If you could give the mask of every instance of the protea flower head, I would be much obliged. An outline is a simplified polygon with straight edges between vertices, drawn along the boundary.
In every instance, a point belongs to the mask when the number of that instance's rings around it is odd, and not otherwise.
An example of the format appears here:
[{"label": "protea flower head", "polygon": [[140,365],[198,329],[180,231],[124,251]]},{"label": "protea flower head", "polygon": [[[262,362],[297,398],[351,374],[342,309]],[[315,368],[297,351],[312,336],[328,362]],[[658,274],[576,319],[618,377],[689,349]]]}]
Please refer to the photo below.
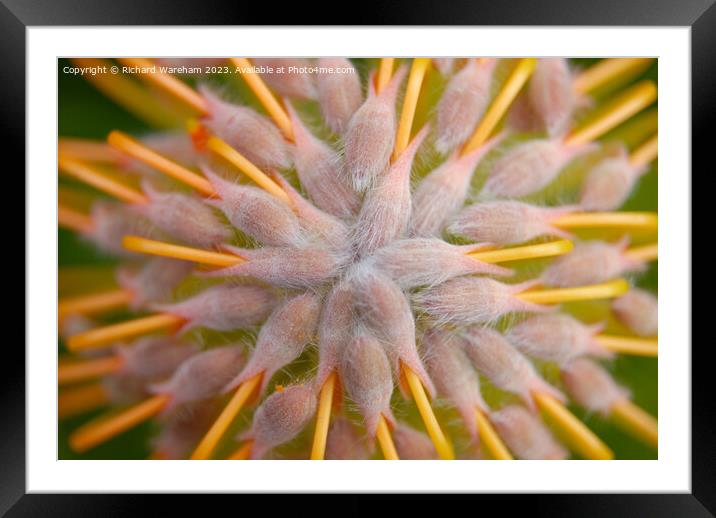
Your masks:
[{"label": "protea flower head", "polygon": [[[115,59],[121,74],[104,71],[109,60],[71,60],[100,91],[157,130],[108,127],[107,142],[60,136],[60,226],[77,232],[80,242],[61,234],[60,262],[73,246],[95,246],[111,265],[115,286],[105,290],[88,269],[73,275],[61,269],[59,409],[74,454],[127,458],[336,459],[545,459],[630,457],[622,436],[605,425],[609,420],[655,448],[657,421],[632,402],[632,396],[652,407],[656,384],[629,389],[633,372],[641,379],[653,372],[653,360],[635,356],[656,356],[657,306],[649,265],[656,257],[654,195],[631,196],[656,157],[655,114],[656,87],[643,73],[654,63],[644,59],[611,59],[588,63],[564,59],[426,58],[392,60],[329,58]],[[101,117],[75,103],[74,118]],[[123,433],[148,420],[131,445]],[[60,90],[60,105],[73,94]]]}]

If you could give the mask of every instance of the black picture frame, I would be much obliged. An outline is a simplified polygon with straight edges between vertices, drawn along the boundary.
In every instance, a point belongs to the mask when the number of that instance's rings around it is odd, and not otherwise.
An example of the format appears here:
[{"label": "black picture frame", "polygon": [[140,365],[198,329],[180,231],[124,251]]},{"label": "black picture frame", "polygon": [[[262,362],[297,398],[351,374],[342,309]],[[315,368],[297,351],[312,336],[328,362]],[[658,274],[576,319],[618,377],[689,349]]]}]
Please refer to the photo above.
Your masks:
[{"label": "black picture frame", "polygon": [[[460,0],[449,3],[420,0],[403,0],[374,6],[351,7],[351,24],[422,25],[628,25],[691,26],[692,62],[692,123],[693,167],[706,175],[713,174],[712,152],[705,146],[714,122],[716,102],[716,10],[713,0],[534,0],[491,2],[480,0]],[[239,25],[262,23],[278,25],[288,22],[312,25],[348,20],[343,14],[328,22],[323,8],[284,4],[261,18],[257,6],[227,1],[204,0],[200,2],[185,0],[162,1],[36,0],[0,0],[0,61],[5,77],[13,79],[0,82],[2,114],[2,141],[18,158],[17,169],[24,168],[23,142],[25,127],[25,32],[28,27],[46,25]],[[708,361],[709,342],[692,349],[692,492],[687,494],[609,495],[532,495],[518,499],[534,515],[554,516],[579,514],[583,516],[713,516],[716,511],[716,433],[713,391],[711,383],[712,363]],[[0,381],[2,417],[0,448],[0,512],[10,516],[76,516],[83,514],[108,516],[134,514],[146,509],[146,497],[110,495],[25,495],[25,426],[24,355],[18,341],[6,343],[7,359],[14,367]],[[369,513],[370,504],[357,499],[349,507],[355,513]]]}]

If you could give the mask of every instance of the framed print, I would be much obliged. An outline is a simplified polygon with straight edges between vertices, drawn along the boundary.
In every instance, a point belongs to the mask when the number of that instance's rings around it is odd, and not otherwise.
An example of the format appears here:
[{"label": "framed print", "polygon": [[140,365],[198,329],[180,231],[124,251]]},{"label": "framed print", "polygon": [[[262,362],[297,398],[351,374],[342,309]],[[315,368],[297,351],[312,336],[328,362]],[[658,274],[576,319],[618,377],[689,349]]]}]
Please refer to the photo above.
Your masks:
[{"label": "framed print", "polygon": [[[7,460],[8,509],[20,516],[50,498],[72,513],[71,497],[43,493],[236,492],[585,493],[589,496],[549,497],[565,510],[623,512],[636,502],[650,513],[707,515],[713,507],[713,435],[706,421],[712,413],[699,352],[691,347],[691,164],[712,107],[713,66],[708,53],[715,8],[695,2],[656,13],[634,4],[583,11],[564,21],[550,2],[525,26],[527,11],[488,8],[478,23],[475,6],[451,7],[443,23],[481,24],[421,26],[416,5],[403,26],[212,26],[214,19],[203,13],[199,25],[178,12],[145,9],[138,25],[130,4],[107,11],[59,9],[38,3],[6,7],[4,61],[12,74],[5,96],[12,143],[26,129],[26,397],[18,384],[9,387]],[[393,7],[380,14],[387,25],[399,18]]]}]

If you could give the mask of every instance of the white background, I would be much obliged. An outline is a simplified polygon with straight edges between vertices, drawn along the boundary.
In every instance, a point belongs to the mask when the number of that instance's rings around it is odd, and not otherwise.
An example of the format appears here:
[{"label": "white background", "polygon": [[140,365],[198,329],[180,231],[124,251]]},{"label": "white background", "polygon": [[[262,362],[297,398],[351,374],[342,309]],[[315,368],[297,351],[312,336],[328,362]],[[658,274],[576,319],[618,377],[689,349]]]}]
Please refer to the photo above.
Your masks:
[{"label": "white background", "polygon": [[[400,491],[690,491],[690,344],[690,28],[343,28],[339,29],[255,28],[28,28],[27,107],[28,276],[27,338],[27,492],[68,491],[305,491],[309,490]],[[63,56],[185,56],[205,56],[442,56],[558,56],[581,57],[640,56],[659,57],[659,162],[660,256],[659,267],[660,307],[659,392],[660,444],[658,461],[541,461],[519,462],[479,461],[344,462],[278,461],[244,462],[191,461],[156,462],[142,461],[58,461],[56,439],[56,326],[57,247],[56,184],[56,57]]]}]

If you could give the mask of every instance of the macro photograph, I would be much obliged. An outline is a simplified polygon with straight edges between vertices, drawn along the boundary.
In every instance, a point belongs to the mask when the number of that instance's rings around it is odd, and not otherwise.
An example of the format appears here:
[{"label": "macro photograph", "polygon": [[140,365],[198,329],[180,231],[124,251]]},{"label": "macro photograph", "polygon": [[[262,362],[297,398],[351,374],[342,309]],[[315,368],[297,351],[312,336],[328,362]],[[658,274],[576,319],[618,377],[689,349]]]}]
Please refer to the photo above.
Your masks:
[{"label": "macro photograph", "polygon": [[59,460],[658,460],[658,57],[468,57],[62,57],[57,59],[57,268],[57,446]]}]

